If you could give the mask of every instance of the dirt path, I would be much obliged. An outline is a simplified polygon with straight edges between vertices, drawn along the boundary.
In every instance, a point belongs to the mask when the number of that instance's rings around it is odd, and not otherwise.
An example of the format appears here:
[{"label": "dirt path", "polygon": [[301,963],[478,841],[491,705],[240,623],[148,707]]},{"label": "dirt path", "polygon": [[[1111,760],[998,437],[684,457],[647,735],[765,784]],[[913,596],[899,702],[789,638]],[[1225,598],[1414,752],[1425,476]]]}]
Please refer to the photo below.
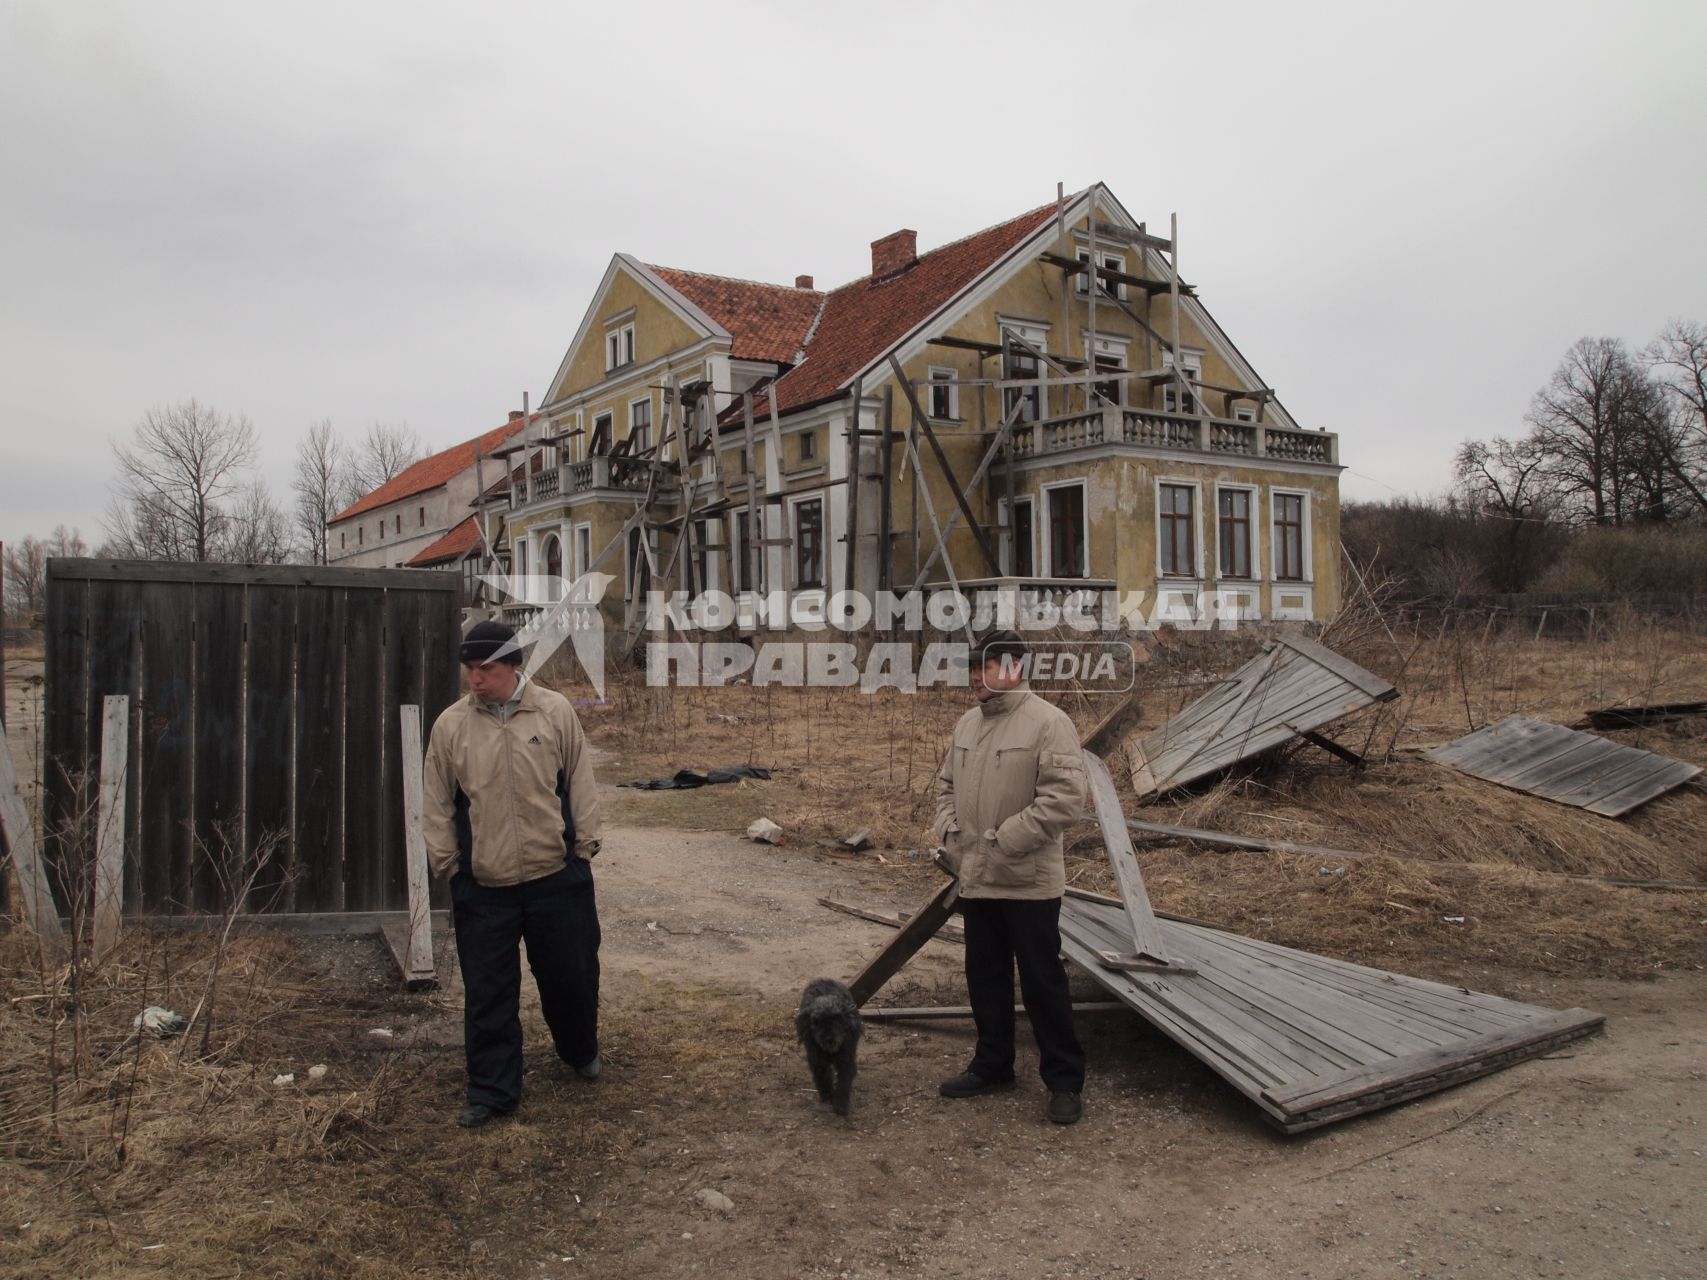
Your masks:
[{"label": "dirt path", "polygon": [[[1083,1016],[1091,1069],[1085,1122],[1066,1130],[1045,1123],[1033,1049],[1022,1034],[1020,1090],[994,1099],[950,1103],[935,1096],[935,1081],[962,1068],[970,1050],[970,1029],[868,1028],[852,1119],[840,1121],[815,1101],[803,1065],[778,1036],[752,1047],[751,1068],[718,1089],[714,1106],[673,1107],[674,1080],[626,1082],[657,1094],[647,1141],[583,1186],[598,1229],[572,1262],[543,1252],[513,1258],[515,1275],[831,1277],[1302,1276],[1687,1276],[1707,1273],[1707,976],[1693,974],[1640,984],[1505,981],[1502,993],[1560,1007],[1583,1004],[1609,1014],[1608,1036],[1408,1106],[1291,1140],[1272,1133],[1251,1108],[1171,1044],[1125,1013]],[[619,825],[599,862],[607,1005],[636,997],[655,981],[714,985],[785,1023],[801,984],[820,973],[849,977],[889,931],[820,908],[821,895],[906,909],[930,882],[919,874],[753,844],[725,834]],[[963,1003],[957,948],[933,942],[879,1002]],[[693,1198],[706,1187],[730,1197],[733,1214],[707,1213]],[[613,1074],[633,1070],[619,1042],[609,1046]],[[624,797],[618,814],[661,799]]]}]

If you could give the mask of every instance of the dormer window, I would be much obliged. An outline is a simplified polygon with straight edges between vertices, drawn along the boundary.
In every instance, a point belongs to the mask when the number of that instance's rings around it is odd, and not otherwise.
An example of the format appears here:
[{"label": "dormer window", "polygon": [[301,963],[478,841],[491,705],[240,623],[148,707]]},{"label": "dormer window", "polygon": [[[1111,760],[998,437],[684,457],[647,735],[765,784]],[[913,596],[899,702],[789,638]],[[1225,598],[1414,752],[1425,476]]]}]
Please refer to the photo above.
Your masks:
[{"label": "dormer window", "polygon": [[606,366],[607,372],[632,364],[635,360],[635,330],[633,324],[627,324],[606,333]]}]

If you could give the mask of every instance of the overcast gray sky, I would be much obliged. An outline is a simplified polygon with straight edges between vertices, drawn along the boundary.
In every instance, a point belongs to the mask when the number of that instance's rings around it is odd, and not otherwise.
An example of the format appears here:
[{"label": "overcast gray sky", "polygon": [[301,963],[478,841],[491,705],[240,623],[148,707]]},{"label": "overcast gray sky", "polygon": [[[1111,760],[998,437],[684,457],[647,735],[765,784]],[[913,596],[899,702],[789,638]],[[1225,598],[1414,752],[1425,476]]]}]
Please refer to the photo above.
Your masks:
[{"label": "overcast gray sky", "polygon": [[838,4],[94,3],[0,0],[0,539],[76,524],[97,542],[111,447],[149,407],[191,398],[252,418],[263,439],[263,472],[285,499],[296,441],[320,417],[354,437],[375,419],[406,422],[438,448],[473,435],[545,388],[613,251],[718,274],[835,285],[869,269],[869,241],[906,225],[929,248],[1101,179],[1140,220],[1180,215],[1182,272],[1299,420],[1340,432],[1348,497],[1439,491],[1461,438],[1519,431],[1527,401],[1576,338],[1607,333],[1641,346],[1671,317],[1707,320],[1707,4]]}]

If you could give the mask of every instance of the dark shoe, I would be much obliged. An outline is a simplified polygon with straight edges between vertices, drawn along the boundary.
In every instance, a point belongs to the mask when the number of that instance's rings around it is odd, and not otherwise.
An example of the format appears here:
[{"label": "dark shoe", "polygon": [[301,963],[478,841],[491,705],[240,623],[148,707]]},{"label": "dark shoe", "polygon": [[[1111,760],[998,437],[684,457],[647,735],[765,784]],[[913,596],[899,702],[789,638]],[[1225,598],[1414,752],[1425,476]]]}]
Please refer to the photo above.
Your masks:
[{"label": "dark shoe", "polygon": [[584,1080],[593,1081],[600,1079],[602,1072],[602,1061],[599,1055],[595,1054],[595,1056],[587,1062],[573,1068],[577,1076]]},{"label": "dark shoe", "polygon": [[490,1106],[476,1103],[465,1106],[457,1115],[457,1122],[461,1127],[470,1128],[481,1127],[496,1117],[508,1114]]},{"label": "dark shoe", "polygon": [[998,1081],[989,1080],[969,1070],[940,1083],[939,1095],[946,1098],[967,1098],[1011,1090],[1016,1086],[1014,1080]]},{"label": "dark shoe", "polygon": [[1049,1120],[1059,1125],[1070,1125],[1079,1121],[1084,1113],[1080,1094],[1076,1092],[1064,1091],[1051,1092],[1046,1114]]}]

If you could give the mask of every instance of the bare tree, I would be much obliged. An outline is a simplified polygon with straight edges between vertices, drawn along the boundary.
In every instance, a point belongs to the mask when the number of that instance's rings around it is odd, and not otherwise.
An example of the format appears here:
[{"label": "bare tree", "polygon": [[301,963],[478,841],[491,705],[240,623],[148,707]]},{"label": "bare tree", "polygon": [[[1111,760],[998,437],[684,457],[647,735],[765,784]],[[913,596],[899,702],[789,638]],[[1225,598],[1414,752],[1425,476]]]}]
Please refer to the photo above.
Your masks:
[{"label": "bare tree", "polygon": [[247,418],[227,416],[192,399],[172,407],[152,409],[137,425],[129,445],[114,445],[119,467],[118,494],[107,520],[113,543],[140,551],[146,547],[155,557],[204,561],[214,558],[225,516],[220,505],[238,486],[240,474],[254,462],[257,444],[254,428]]},{"label": "bare tree", "polygon": [[1548,544],[1547,527],[1558,510],[1557,489],[1548,468],[1548,458],[1536,434],[1514,440],[1498,436],[1490,442],[1466,441],[1455,456],[1454,467],[1458,490],[1468,514],[1496,527],[1490,531],[1497,560],[1483,569],[1491,585],[1502,591],[1521,591],[1542,566],[1537,562],[1540,551]]},{"label": "bare tree", "polygon": [[328,419],[313,425],[298,448],[295,474],[292,484],[296,496],[295,525],[310,563],[322,564],[328,561],[328,524],[351,500],[350,452],[336,436]]},{"label": "bare tree", "polygon": [[1643,352],[1649,372],[1658,386],[1667,420],[1667,468],[1697,512],[1707,512],[1707,325],[1675,319]]},{"label": "bare tree", "polygon": [[375,422],[369,428],[359,445],[355,447],[350,463],[351,489],[345,496],[347,505],[380,487],[425,455],[424,451],[414,431],[406,424],[391,424]]},{"label": "bare tree", "polygon": [[1652,384],[1620,340],[1583,338],[1572,346],[1546,386],[1536,394],[1527,417],[1551,475],[1562,491],[1575,496],[1592,523],[1616,525],[1655,513],[1656,496],[1652,486],[1652,439],[1654,399]]},{"label": "bare tree", "polygon": [[6,548],[4,565],[5,575],[5,613],[8,618],[24,622],[40,615],[45,605],[47,559],[53,557],[77,557],[87,555],[89,549],[78,530],[59,525],[47,539],[27,536],[20,542]]},{"label": "bare tree", "polygon": [[238,490],[231,501],[222,521],[217,547],[217,559],[250,564],[283,564],[292,558],[291,522],[261,479],[253,479]]}]

